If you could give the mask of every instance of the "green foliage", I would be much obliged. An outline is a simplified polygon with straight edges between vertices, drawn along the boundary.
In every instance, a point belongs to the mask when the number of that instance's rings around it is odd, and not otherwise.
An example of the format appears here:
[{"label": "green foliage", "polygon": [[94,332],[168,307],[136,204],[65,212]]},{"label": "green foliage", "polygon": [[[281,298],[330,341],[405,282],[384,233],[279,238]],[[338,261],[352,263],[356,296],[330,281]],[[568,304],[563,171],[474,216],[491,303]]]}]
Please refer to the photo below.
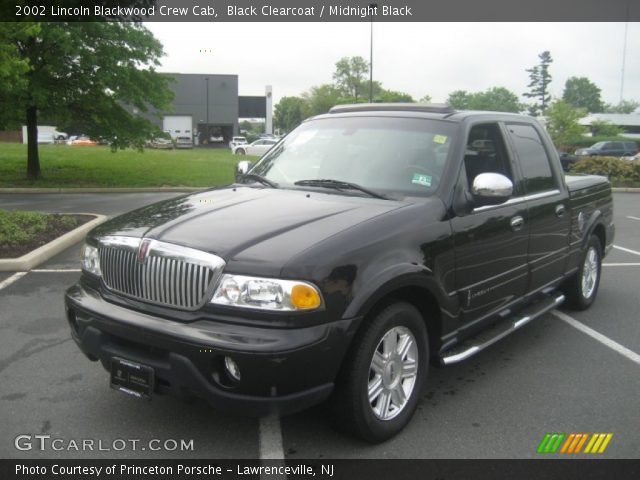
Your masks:
[{"label": "green foliage", "polygon": [[640,182],[640,163],[623,160],[613,157],[599,157],[597,156],[584,158],[570,166],[570,173],[580,173],[600,175],[606,176],[618,180],[628,180]]},{"label": "green foliage", "polygon": [[571,77],[566,81],[562,99],[574,107],[584,109],[588,112],[592,113],[597,112],[603,112],[604,105],[601,99],[601,89],[585,77]]},{"label": "green foliage", "polygon": [[615,113],[628,114],[633,112],[640,107],[640,102],[635,100],[623,100],[615,105],[610,104],[606,104],[604,108],[604,113]]},{"label": "green foliage", "polygon": [[521,111],[523,106],[519,101],[517,95],[504,87],[494,87],[482,92],[469,92],[462,90],[458,90],[451,93],[448,98],[447,103],[456,109],[465,110],[477,110],[490,111],[511,112],[516,113]]},{"label": "green foliage", "polygon": [[0,209],[0,245],[5,246],[12,246],[28,240],[36,234],[45,231],[47,226],[47,215],[35,212],[13,211],[9,211]]},{"label": "green foliage", "polygon": [[538,65],[526,70],[529,74],[530,82],[528,85],[529,91],[523,94],[524,97],[532,98],[536,100],[533,104],[529,106],[529,111],[531,115],[536,116],[540,114],[544,114],[547,107],[551,99],[548,89],[552,77],[549,71],[549,67],[553,60],[549,51],[543,51],[538,57],[540,61]]},{"label": "green foliage", "polygon": [[303,94],[302,96],[307,102],[309,115],[312,116],[320,114],[327,113],[332,106],[342,103],[346,103],[341,95],[340,91],[333,85],[328,84],[312,87],[309,91]]},{"label": "green foliage", "polygon": [[336,69],[333,75],[336,89],[339,91],[342,97],[353,97],[356,103],[363,97],[368,98],[369,85],[368,84],[367,74],[369,71],[369,63],[363,58],[359,56],[353,57],[343,57],[335,65]]},{"label": "green foliage", "polygon": [[432,102],[432,98],[431,95],[427,94],[426,94],[418,100],[420,101],[418,102],[423,103],[428,103]]},{"label": "green foliage", "polygon": [[301,123],[304,119],[308,117],[308,109],[307,102],[302,97],[282,97],[275,107],[274,120],[275,125],[287,132],[291,131],[294,128]]},{"label": "green foliage", "polygon": [[574,139],[579,138],[586,132],[586,128],[577,123],[585,114],[585,110],[574,107],[564,100],[556,100],[546,110],[547,123],[546,127],[555,145],[561,148],[566,148]]},{"label": "green foliage", "polygon": [[[38,115],[61,125],[72,121],[84,125],[84,133],[94,137],[102,136],[109,141],[114,149],[131,146],[142,148],[145,140],[159,132],[158,128],[140,114],[167,108],[171,99],[171,92],[168,87],[170,78],[155,71],[163,52],[161,45],[142,24],[129,22],[44,22],[40,23],[0,23],[0,51],[10,51],[16,54],[11,61],[0,55],[0,71],[14,71],[26,65],[28,70],[20,74],[22,80],[0,94],[3,106],[5,122],[26,123],[29,128],[36,128]],[[36,136],[30,136],[31,142],[29,151],[28,173],[31,178],[38,178],[40,171]]]},{"label": "green foliage", "polygon": [[382,89],[374,98],[374,102],[379,103],[411,103],[415,102],[412,96],[407,93]]},{"label": "green foliage", "polygon": [[595,120],[591,122],[590,128],[594,136],[616,137],[623,133],[624,133],[624,129],[608,121],[604,120]]}]

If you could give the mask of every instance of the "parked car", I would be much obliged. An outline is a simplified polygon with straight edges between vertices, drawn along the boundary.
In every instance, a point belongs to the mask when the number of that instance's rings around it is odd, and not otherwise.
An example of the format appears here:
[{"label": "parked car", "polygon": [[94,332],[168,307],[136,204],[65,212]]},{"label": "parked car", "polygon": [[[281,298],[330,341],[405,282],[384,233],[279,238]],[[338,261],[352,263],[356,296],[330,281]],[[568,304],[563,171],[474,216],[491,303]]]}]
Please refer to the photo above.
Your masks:
[{"label": "parked car", "polygon": [[612,156],[616,157],[625,156],[634,156],[638,151],[638,146],[636,142],[632,141],[603,141],[596,143],[590,147],[576,150],[576,155],[583,156]]},{"label": "parked car", "polygon": [[191,137],[184,136],[180,136],[176,138],[175,143],[175,148],[178,149],[189,149],[193,148],[193,141]]},{"label": "parked car", "polygon": [[[523,115],[487,112],[457,112],[449,107],[403,104],[336,106],[329,113],[305,121],[255,164],[237,183],[167,200],[106,221],[88,233],[82,256],[82,276],[66,293],[66,313],[73,340],[90,360],[102,362],[113,388],[141,399],[163,394],[201,396],[214,407],[249,414],[298,411],[329,399],[337,424],[374,443],[396,435],[410,420],[422,395],[429,369],[464,361],[561,304],[584,310],[596,301],[603,257],[611,250],[615,234],[611,186],[604,176],[564,176],[550,137],[534,118]],[[536,348],[535,342],[524,342],[528,352]],[[511,368],[501,375],[522,375]],[[547,335],[564,333],[548,328]]]},{"label": "parked car", "polygon": [[167,138],[161,137],[157,137],[150,140],[148,144],[149,148],[160,149],[173,149],[174,147],[173,141]]},{"label": "parked car", "polygon": [[249,155],[262,156],[274,146],[279,141],[275,139],[264,138],[255,141],[250,144],[235,145],[237,146],[232,147],[232,152],[237,155]]},{"label": "parked car", "polygon": [[93,140],[89,137],[85,135],[81,135],[66,143],[73,146],[96,146],[97,142]]},{"label": "parked car", "polygon": [[231,138],[233,139],[229,142],[229,146],[233,151],[234,146],[242,145],[246,145],[248,143],[246,137],[242,136],[235,136]]}]

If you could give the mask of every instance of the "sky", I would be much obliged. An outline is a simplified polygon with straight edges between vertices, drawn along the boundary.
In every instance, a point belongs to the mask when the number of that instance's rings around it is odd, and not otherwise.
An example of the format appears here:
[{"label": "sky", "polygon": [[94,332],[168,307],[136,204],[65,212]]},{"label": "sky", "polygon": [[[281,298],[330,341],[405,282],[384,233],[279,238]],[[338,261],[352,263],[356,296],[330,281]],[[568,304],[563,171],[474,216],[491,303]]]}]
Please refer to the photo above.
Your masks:
[{"label": "sky", "polygon": [[[453,90],[482,91],[495,86],[503,86],[519,95],[527,91],[528,73],[524,70],[538,64],[538,53],[548,49],[552,56],[550,93],[555,97],[561,97],[565,81],[572,76],[585,76],[601,88],[603,101],[616,104],[620,99],[625,31],[625,23],[380,23],[373,24],[373,75],[385,88],[409,93],[417,100],[428,94],[434,102],[443,102]],[[275,103],[284,96],[298,96],[312,86],[331,82],[335,64],[343,56],[361,56],[369,61],[370,41],[370,26],[369,22],[351,23],[177,23],[150,22],[144,25],[163,43],[166,55],[159,70],[165,72],[225,74],[239,74],[239,95],[263,95],[265,85],[272,85]],[[640,101],[640,23],[628,23],[623,97]]]}]

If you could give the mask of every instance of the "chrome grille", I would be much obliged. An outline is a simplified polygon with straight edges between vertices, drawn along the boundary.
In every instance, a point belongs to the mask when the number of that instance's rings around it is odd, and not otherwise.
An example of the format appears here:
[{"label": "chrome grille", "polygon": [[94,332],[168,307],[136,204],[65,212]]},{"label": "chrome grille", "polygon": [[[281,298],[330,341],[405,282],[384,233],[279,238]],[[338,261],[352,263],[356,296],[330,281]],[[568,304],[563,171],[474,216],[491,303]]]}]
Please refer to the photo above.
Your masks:
[{"label": "chrome grille", "polygon": [[225,262],[218,257],[201,251],[162,242],[151,239],[144,263],[138,260],[140,240],[129,237],[111,237],[101,238],[99,248],[100,265],[104,283],[112,291],[130,297],[151,303],[189,310],[199,308],[211,297],[215,284],[219,278]]}]

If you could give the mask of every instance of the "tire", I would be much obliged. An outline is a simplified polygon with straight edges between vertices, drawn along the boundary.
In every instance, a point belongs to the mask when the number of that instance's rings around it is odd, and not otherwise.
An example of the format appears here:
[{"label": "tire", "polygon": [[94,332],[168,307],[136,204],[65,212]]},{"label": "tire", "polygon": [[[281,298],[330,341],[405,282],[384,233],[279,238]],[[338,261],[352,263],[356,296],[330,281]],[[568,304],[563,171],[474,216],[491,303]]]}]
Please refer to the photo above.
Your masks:
[{"label": "tire", "polygon": [[601,274],[602,264],[602,247],[599,239],[593,234],[589,240],[583,253],[582,254],[579,269],[567,282],[564,289],[568,302],[568,306],[576,310],[587,310],[593,303],[597,295]]},{"label": "tire", "polygon": [[[391,438],[402,430],[414,414],[427,375],[429,351],[426,327],[420,312],[411,304],[400,302],[390,305],[378,313],[360,332],[346,359],[337,383],[331,406],[339,427],[371,443],[377,443]],[[369,390],[374,388],[378,393],[372,393],[370,401]]]},{"label": "tire", "polygon": [[236,155],[245,155],[245,150],[243,149],[237,149],[236,151]]}]

